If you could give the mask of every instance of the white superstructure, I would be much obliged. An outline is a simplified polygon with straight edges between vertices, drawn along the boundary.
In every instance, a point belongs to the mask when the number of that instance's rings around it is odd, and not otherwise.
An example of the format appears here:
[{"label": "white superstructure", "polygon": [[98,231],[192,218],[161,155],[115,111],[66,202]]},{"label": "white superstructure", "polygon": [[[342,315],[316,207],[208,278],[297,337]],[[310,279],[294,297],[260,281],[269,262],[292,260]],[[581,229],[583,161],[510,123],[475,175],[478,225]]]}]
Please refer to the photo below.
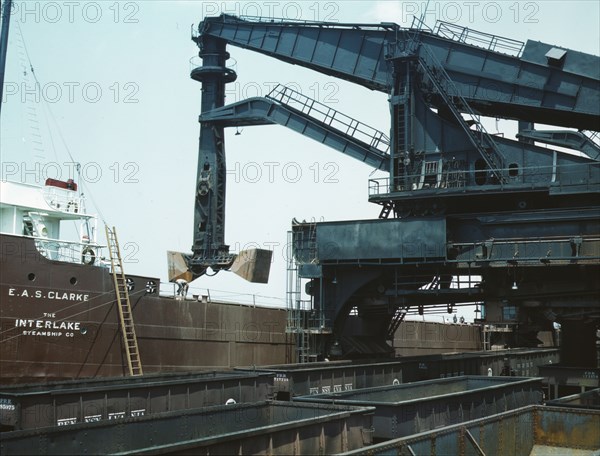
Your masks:
[{"label": "white superstructure", "polygon": [[[94,264],[98,258],[101,247],[96,241],[97,229],[97,219],[95,215],[86,213],[85,198],[77,190],[77,185],[71,180],[66,182],[49,179],[44,186],[8,181],[0,181],[0,233],[33,238],[40,253],[47,258],[53,260],[80,263]],[[63,239],[61,235],[61,222],[79,222],[78,235],[79,239],[69,240]]]}]

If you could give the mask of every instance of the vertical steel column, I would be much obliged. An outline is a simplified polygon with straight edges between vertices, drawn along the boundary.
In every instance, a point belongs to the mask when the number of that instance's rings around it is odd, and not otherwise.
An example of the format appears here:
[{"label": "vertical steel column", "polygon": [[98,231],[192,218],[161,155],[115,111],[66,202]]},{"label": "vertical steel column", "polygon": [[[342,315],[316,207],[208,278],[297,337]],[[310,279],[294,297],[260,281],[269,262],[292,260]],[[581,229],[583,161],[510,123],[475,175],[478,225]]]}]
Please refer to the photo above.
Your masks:
[{"label": "vertical steel column", "polygon": [[[200,131],[198,161],[196,195],[195,199],[193,256],[188,265],[196,276],[203,275],[208,267],[217,270],[229,267],[234,257],[229,251],[229,246],[224,243],[225,215],[226,173],[224,134],[224,125],[200,120]],[[225,41],[204,35],[196,39],[200,51],[199,55],[203,60],[202,66],[196,68],[190,73],[193,79],[202,83],[201,112],[206,112],[223,106],[225,101],[225,84],[236,80],[236,73],[224,65],[229,56]]]}]

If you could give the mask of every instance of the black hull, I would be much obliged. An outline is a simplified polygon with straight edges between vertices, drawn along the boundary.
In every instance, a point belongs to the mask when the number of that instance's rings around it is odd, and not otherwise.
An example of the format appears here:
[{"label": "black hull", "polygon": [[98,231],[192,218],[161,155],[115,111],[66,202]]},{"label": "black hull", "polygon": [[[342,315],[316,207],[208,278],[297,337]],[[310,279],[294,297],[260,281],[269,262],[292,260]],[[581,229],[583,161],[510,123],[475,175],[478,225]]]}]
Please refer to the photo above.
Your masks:
[{"label": "black hull", "polygon": [[[0,342],[1,384],[128,375],[112,278],[107,268],[51,261],[39,254],[32,239],[18,236],[0,235],[0,293],[2,304],[0,308],[1,334]],[[141,360],[145,373],[226,368],[239,365],[275,364],[293,361],[294,341],[285,334],[286,310],[193,300],[179,300],[158,295],[158,278],[127,276],[134,281],[130,294]]]}]

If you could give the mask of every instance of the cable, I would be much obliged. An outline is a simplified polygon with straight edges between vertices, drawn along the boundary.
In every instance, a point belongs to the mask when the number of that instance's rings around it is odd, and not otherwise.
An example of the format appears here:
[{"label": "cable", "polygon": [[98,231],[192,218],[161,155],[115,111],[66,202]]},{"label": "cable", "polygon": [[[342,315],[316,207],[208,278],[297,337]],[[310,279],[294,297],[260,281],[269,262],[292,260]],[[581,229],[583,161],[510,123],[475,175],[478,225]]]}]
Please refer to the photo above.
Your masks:
[{"label": "cable", "polygon": [[[80,164],[73,156],[69,148],[54,114],[49,104],[44,97],[42,97],[43,101],[42,105],[47,111],[54,125],[64,148],[68,156],[72,163],[77,165],[76,168],[79,174]],[[20,34],[28,64],[32,75],[37,86],[37,87],[41,87],[41,85],[36,74],[29,55],[23,33],[19,23],[17,20],[17,25]],[[80,179],[79,185],[84,188],[89,194],[89,198],[95,207],[102,222],[106,224],[106,220],[98,204],[97,204],[84,181]],[[46,117],[48,131],[53,152],[55,156],[57,155],[51,130],[52,130],[50,123]]]}]

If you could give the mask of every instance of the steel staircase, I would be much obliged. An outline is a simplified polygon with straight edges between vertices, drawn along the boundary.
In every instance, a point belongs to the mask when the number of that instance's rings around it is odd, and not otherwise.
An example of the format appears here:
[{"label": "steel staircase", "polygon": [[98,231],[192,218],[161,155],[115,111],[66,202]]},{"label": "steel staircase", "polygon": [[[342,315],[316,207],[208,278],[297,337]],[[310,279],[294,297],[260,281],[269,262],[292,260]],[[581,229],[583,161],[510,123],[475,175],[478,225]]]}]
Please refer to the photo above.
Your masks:
[{"label": "steel staircase", "polygon": [[200,117],[201,122],[222,123],[227,126],[239,126],[279,124],[376,168],[385,171],[389,166],[389,138],[382,132],[289,88],[280,85],[264,97],[255,97],[204,112]]},{"label": "steel staircase", "polygon": [[35,226],[30,216],[25,216],[23,217],[24,227],[24,234],[27,236],[37,236]]},{"label": "steel staircase", "polygon": [[139,354],[139,350],[129,296],[128,283],[123,270],[123,265],[115,228],[110,229],[106,224],[105,226],[107,242],[110,255],[112,273],[114,282],[123,339],[125,349],[129,372],[131,376],[136,376],[143,375],[143,370]]},{"label": "steel staircase", "polygon": [[396,169],[393,171],[396,173],[395,178],[396,185],[390,190],[392,191],[400,191],[407,190],[406,173],[405,161],[407,150],[406,119],[406,107],[405,103],[402,103],[394,106],[396,122],[396,148],[395,157]]},{"label": "steel staircase", "polygon": [[[45,229],[40,213],[36,212],[29,212],[23,217],[24,227],[24,234],[28,236],[43,238],[48,238],[48,233]],[[40,226],[43,229],[40,232]]]},{"label": "steel staircase", "polygon": [[[395,333],[401,324],[404,320],[411,306],[409,305],[401,305],[396,309],[392,318],[389,324],[387,332],[387,340],[393,340]],[[437,274],[430,283],[423,287],[424,290],[435,290],[439,289],[441,281],[441,277]]]},{"label": "steel staircase", "polygon": [[332,128],[349,137],[368,145],[367,146],[383,153],[388,153],[390,145],[390,139],[382,132],[351,117],[344,114],[326,105],[284,85],[278,84],[265,98],[277,101],[283,105],[296,110],[308,117]]},{"label": "steel staircase", "polygon": [[309,362],[309,354],[310,350],[309,339],[309,333],[305,330],[303,330],[298,333],[300,338],[299,357],[299,363],[305,363]]},{"label": "steel staircase", "polygon": [[[503,156],[496,144],[481,122],[480,117],[471,108],[433,53],[424,43],[419,46],[424,51],[418,60],[420,66],[425,72],[434,86],[435,91],[443,100],[467,135],[473,145],[478,151],[499,182],[504,183],[506,179],[503,172],[505,168]],[[461,112],[467,116],[468,120],[464,119]]]},{"label": "steel staircase", "polygon": [[379,216],[380,219],[387,219],[389,216],[394,207],[394,203],[392,201],[388,201],[384,203],[380,213]]},{"label": "steel staircase", "polygon": [[404,80],[398,90],[398,94],[399,102],[393,106],[393,113],[392,122],[394,122],[395,136],[394,140],[395,146],[393,150],[394,158],[394,170],[393,168],[394,177],[390,191],[405,191],[410,190],[410,185],[407,178],[407,171],[405,161],[408,156],[410,137],[407,127],[411,125],[412,120],[407,119],[410,115],[411,110],[409,105],[410,101],[410,92],[407,80]]},{"label": "steel staircase", "polygon": [[390,322],[387,332],[386,339],[389,340],[393,340],[395,333],[401,324],[404,320],[410,307],[411,306],[405,305],[407,306],[399,306],[396,310]]}]

